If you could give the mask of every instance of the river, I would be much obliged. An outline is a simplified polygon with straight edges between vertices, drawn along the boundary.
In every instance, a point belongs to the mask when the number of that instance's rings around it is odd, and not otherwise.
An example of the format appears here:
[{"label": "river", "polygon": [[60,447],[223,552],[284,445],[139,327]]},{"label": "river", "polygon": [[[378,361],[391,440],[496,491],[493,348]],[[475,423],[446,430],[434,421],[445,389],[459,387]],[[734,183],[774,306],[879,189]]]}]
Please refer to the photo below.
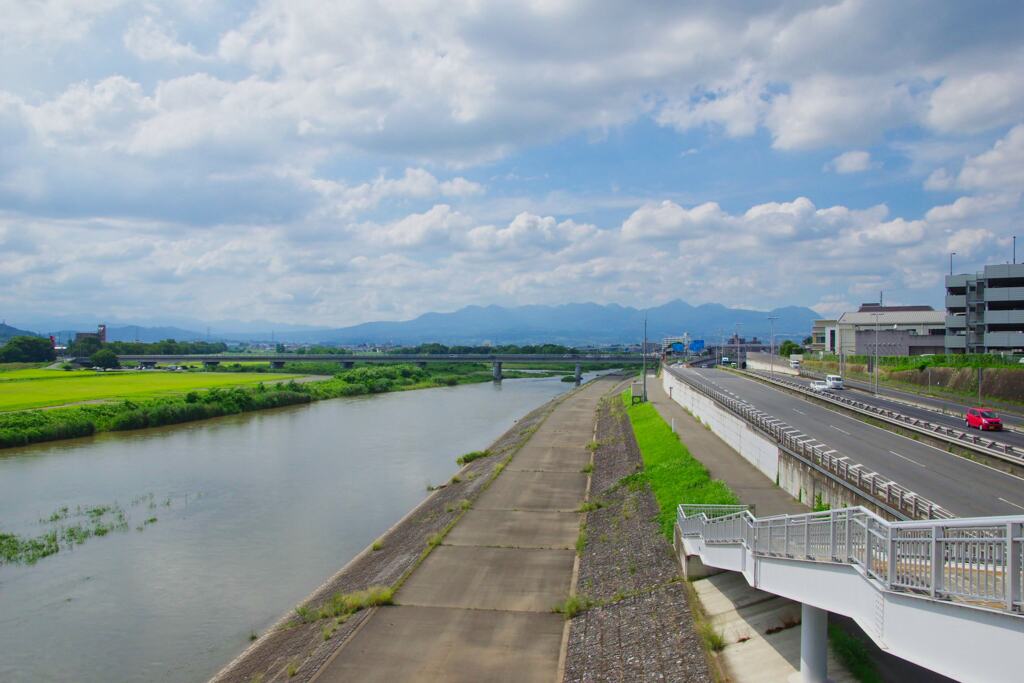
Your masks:
[{"label": "river", "polygon": [[[117,503],[125,512],[128,526],[40,560],[36,565],[0,565],[0,681],[203,681],[247,646],[251,633],[260,633],[426,496],[426,485],[446,481],[457,469],[456,456],[485,447],[529,411],[573,386],[554,378],[517,380],[341,399],[166,428],[112,434],[0,452],[0,531],[33,536],[76,520],[75,510]],[[42,521],[66,506],[69,518],[56,523]]]}]

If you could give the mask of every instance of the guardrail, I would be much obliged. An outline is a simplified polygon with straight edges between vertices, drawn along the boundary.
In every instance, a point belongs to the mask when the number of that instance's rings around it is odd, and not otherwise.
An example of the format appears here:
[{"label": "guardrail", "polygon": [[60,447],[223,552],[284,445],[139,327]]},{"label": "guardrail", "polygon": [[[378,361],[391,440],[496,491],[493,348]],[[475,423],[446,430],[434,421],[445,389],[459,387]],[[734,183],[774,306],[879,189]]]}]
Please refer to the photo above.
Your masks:
[{"label": "guardrail", "polygon": [[851,565],[889,591],[952,602],[968,607],[991,609],[1022,614],[1024,590],[1024,516],[972,518],[937,521],[890,522],[862,507],[758,518],[746,510],[708,516],[704,506],[683,504],[678,507],[677,524],[682,538],[699,538],[706,544],[740,544],[755,556]]},{"label": "guardrail", "polygon": [[955,517],[952,513],[939,505],[874,472],[869,472],[861,465],[850,461],[846,456],[838,455],[836,451],[817,444],[809,437],[800,438],[799,432],[777,419],[702,383],[693,381],[669,366],[664,368],[672,375],[771,437],[778,444],[796,457],[813,464],[895,511],[912,519],[942,519]]},{"label": "guardrail", "polygon": [[948,442],[965,447],[1018,464],[1024,464],[1024,450],[1011,445],[999,442],[943,425],[936,424],[923,419],[910,416],[848,397],[835,394],[831,392],[813,392],[807,386],[793,380],[770,377],[761,372],[745,371],[764,381],[777,384],[813,397],[840,405],[852,410],[904,427],[942,439]]}]

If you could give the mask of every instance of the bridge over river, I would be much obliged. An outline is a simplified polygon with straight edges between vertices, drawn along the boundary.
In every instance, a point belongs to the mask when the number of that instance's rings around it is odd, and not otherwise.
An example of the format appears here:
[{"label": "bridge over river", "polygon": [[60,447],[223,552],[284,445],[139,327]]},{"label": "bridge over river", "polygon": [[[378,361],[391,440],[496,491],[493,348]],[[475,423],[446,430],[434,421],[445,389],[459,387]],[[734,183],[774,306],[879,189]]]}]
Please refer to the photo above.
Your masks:
[{"label": "bridge over river", "polygon": [[[392,354],[371,353],[367,354],[254,354],[167,355],[153,354],[134,355],[128,354],[117,356],[120,362],[137,362],[143,368],[152,368],[159,364],[195,363],[200,362],[211,368],[227,362],[268,362],[273,368],[282,369],[286,362],[316,361],[321,362],[330,361],[337,362],[344,368],[352,368],[356,362],[373,363],[414,363],[420,365],[442,362],[492,363],[494,380],[502,379],[502,364],[506,362],[528,362],[532,364],[554,364],[575,363],[575,374],[578,381],[582,375],[582,363],[597,362],[609,362],[633,365],[643,363],[643,354]],[[648,362],[654,362],[657,358],[649,353]]]}]

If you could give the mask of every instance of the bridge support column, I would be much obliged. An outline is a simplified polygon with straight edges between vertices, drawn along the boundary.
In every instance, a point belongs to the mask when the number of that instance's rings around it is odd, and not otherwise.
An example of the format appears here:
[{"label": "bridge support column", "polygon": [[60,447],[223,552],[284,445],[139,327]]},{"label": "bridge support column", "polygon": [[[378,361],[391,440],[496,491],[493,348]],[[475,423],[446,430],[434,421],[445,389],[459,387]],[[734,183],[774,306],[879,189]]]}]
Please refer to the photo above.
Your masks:
[{"label": "bridge support column", "polygon": [[502,362],[498,361],[493,361],[492,370],[493,381],[500,382],[502,379]]},{"label": "bridge support column", "polygon": [[581,363],[577,362],[575,368],[575,382],[577,385],[581,383],[582,376]]},{"label": "bridge support column", "polygon": [[205,368],[210,370],[215,369],[220,365],[220,361],[207,360],[202,362]]},{"label": "bridge support column", "polygon": [[350,369],[354,367],[354,362],[352,361],[341,361],[340,364],[343,369]]},{"label": "bridge support column", "polygon": [[156,367],[157,363],[156,361],[144,361],[139,361],[139,366],[144,369],[152,369]]},{"label": "bridge support column", "polygon": [[801,633],[800,670],[798,675],[791,677],[800,683],[827,683],[827,651],[828,639],[827,635],[828,611],[803,603],[801,603]]},{"label": "bridge support column", "polygon": [[281,360],[274,360],[270,362],[271,368],[276,369],[280,369],[284,368],[285,361]]}]

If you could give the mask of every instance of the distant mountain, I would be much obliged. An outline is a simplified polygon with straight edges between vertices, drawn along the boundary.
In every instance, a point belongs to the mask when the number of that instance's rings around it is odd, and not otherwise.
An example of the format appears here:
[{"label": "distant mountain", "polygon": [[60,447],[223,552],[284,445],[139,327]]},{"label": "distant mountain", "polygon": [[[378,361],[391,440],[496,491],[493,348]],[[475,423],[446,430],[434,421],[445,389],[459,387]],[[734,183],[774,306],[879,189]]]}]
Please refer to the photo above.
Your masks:
[{"label": "distant mountain", "polygon": [[688,332],[693,338],[702,338],[711,343],[738,330],[741,336],[767,338],[770,330],[769,316],[777,317],[774,327],[777,339],[789,338],[799,340],[810,334],[812,321],[820,316],[810,308],[790,306],[765,312],[730,308],[717,304],[690,305],[679,299],[660,306],[647,309],[589,303],[552,306],[537,305],[516,307],[488,306],[470,306],[451,313],[427,313],[409,321],[393,322],[371,322],[330,331],[282,334],[280,339],[292,341],[316,341],[346,344],[412,344],[426,342],[477,344],[485,342],[500,343],[523,343],[550,342],[571,345],[629,343],[638,341],[642,336],[643,317],[647,314],[649,339],[655,340]]},{"label": "distant mountain", "polygon": [[0,323],[0,344],[4,343],[12,337],[21,336],[40,336],[33,332],[16,328],[5,323]]},{"label": "distant mountain", "polygon": [[[790,306],[765,312],[730,308],[717,304],[691,305],[681,300],[676,300],[647,310],[611,304],[578,303],[553,306],[535,305],[515,307],[489,306],[469,306],[450,313],[427,313],[408,321],[370,322],[338,329],[328,329],[260,322],[261,329],[232,321],[206,324],[196,320],[203,332],[176,326],[147,326],[120,323],[108,326],[108,340],[153,342],[171,338],[180,341],[272,341],[300,343],[369,344],[414,344],[429,342],[456,344],[552,342],[573,345],[635,343],[641,339],[644,314],[648,314],[648,338],[655,340],[688,332],[694,338],[703,338],[710,344],[739,330],[741,336],[767,339],[770,327],[768,316],[777,316],[774,327],[777,339],[800,340],[810,334],[812,321],[820,316],[810,308]],[[64,320],[60,327],[36,326],[64,342],[74,338],[74,330],[95,331],[96,323],[72,326]],[[224,331],[236,324],[242,329],[234,332]],[[0,341],[3,337],[4,327],[0,327]]]}]

